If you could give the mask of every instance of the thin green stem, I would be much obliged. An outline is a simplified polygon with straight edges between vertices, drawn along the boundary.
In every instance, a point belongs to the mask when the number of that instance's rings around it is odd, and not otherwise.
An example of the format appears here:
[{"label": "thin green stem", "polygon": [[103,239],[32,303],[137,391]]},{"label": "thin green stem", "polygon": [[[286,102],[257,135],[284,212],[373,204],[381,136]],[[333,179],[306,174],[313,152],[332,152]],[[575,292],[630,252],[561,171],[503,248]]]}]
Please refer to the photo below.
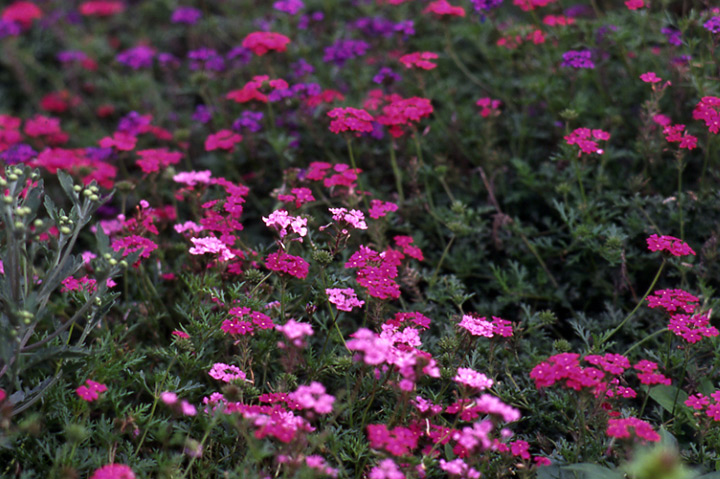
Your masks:
[{"label": "thin green stem", "polygon": [[626,350],[622,355],[627,357],[629,353],[642,344],[659,335],[668,330],[669,329],[665,328],[654,332],[649,335],[644,336],[643,338],[635,343]]},{"label": "thin green stem", "polygon": [[[175,362],[176,358],[174,356],[164,373],[163,378],[159,389],[156,385],[153,404],[151,408],[150,414],[147,422],[149,423],[153,416],[160,398],[160,390],[164,389],[165,383],[168,377],[170,369],[171,369]],[[132,458],[136,457],[140,450],[147,436],[149,429],[148,425],[145,430],[134,452]]]},{"label": "thin green stem", "polygon": [[455,235],[453,235],[448,242],[444,250],[431,278],[429,283],[429,287],[432,287],[435,283],[437,279],[440,269],[455,239]]},{"label": "thin green stem", "polygon": [[601,343],[604,343],[617,333],[634,315],[654,288],[663,270],[666,263],[666,259],[664,259],[654,278],[652,282],[643,296],[632,310],[614,330],[604,336]]},{"label": "thin green stem", "polygon": [[[359,171],[357,174],[358,183],[358,187],[359,191],[362,196],[363,202],[366,210],[369,210],[369,206],[362,181]],[[354,156],[352,147],[352,143],[349,137],[346,137],[346,141],[348,148],[348,152],[351,164],[353,170],[357,171],[357,168]]]},{"label": "thin green stem", "polygon": [[682,175],[683,167],[682,158],[680,155],[677,160],[678,176],[678,186],[677,199],[679,219],[680,235],[680,239],[684,240],[684,226],[682,194]]},{"label": "thin green stem", "polygon": [[402,173],[398,166],[393,142],[391,140],[390,147],[390,158],[394,176],[395,178],[396,188],[398,192],[398,200],[401,205],[404,201],[404,196],[402,182]]}]

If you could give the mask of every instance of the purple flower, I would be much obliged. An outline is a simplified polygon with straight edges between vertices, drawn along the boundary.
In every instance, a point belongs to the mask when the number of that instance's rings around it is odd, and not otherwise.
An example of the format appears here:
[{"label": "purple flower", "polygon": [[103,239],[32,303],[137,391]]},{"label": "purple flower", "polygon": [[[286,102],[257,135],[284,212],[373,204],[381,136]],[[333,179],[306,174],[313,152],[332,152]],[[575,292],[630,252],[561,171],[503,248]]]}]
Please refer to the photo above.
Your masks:
[{"label": "purple flower", "polygon": [[401,76],[388,67],[382,67],[379,71],[373,78],[373,82],[380,84],[391,84],[397,82],[401,80]]},{"label": "purple flower", "polygon": [[123,132],[136,136],[144,131],[146,127],[150,125],[151,121],[151,117],[141,115],[134,111],[132,111],[120,119],[117,130]]},{"label": "purple flower", "polygon": [[89,147],[84,149],[87,157],[94,161],[102,162],[108,160],[113,154],[113,148]]},{"label": "purple flower", "polygon": [[681,32],[671,27],[666,27],[661,29],[661,33],[665,35],[667,39],[668,43],[673,44],[671,45],[681,46],[682,44],[681,36]]},{"label": "purple flower", "polygon": [[395,32],[395,24],[390,20],[380,17],[365,17],[359,19],[354,22],[354,27],[359,30],[367,36],[378,36],[389,37]]},{"label": "purple flower", "polygon": [[205,124],[211,121],[212,117],[212,114],[210,109],[204,105],[198,105],[195,110],[192,116],[192,120],[196,121],[202,124]]},{"label": "purple flower", "polygon": [[322,92],[322,88],[319,84],[315,83],[300,83],[292,86],[291,89],[294,95],[299,98],[304,97],[308,97],[318,95]]},{"label": "purple flower", "polygon": [[276,1],[273,5],[273,9],[293,15],[297,14],[304,6],[304,3],[300,0],[282,0]]},{"label": "purple flower", "polygon": [[208,48],[203,48],[191,51],[187,54],[190,61],[189,69],[193,71],[199,70],[222,71],[225,69],[225,62],[223,58],[216,50]]},{"label": "purple flower", "polygon": [[181,64],[179,61],[173,54],[164,52],[157,55],[157,59],[160,66],[164,68],[177,67]]},{"label": "purple flower", "polygon": [[343,66],[347,60],[364,55],[369,48],[369,44],[360,40],[338,40],[332,45],[325,48],[324,53],[323,61],[328,62],[332,61],[339,66]]},{"label": "purple flower", "polygon": [[301,16],[298,22],[298,28],[305,31],[309,26],[310,22],[321,22],[324,18],[324,13],[320,11],[310,14],[306,14]]},{"label": "purple flower", "polygon": [[470,0],[476,11],[481,13],[486,12],[498,7],[502,4],[503,0]]},{"label": "purple flower", "polygon": [[244,111],[238,119],[233,123],[232,127],[233,131],[240,132],[244,130],[252,132],[257,132],[261,130],[262,126],[260,123],[263,118],[263,112]]},{"label": "purple flower", "polygon": [[283,99],[288,98],[293,96],[293,92],[289,87],[284,89],[275,89],[270,92],[267,97],[269,102],[275,103],[280,101]]},{"label": "purple flower", "polygon": [[292,70],[294,79],[301,78],[307,75],[312,74],[316,69],[311,65],[304,59],[300,58],[297,62],[292,63],[290,66]]},{"label": "purple flower", "polygon": [[226,55],[226,59],[230,61],[233,68],[237,68],[248,64],[252,58],[252,52],[248,49],[241,46],[238,46],[231,49]]},{"label": "purple flower", "polygon": [[590,50],[583,50],[577,51],[571,50],[563,54],[563,61],[561,66],[566,67],[570,67],[578,69],[584,68],[585,69],[593,69],[595,66],[591,59],[592,54]]},{"label": "purple flower", "polygon": [[202,16],[202,12],[196,8],[190,7],[178,7],[173,13],[171,19],[171,23],[181,23],[191,25],[195,24]]},{"label": "purple flower", "polygon": [[56,57],[58,61],[62,63],[81,62],[87,59],[88,57],[84,52],[76,50],[69,50],[67,51],[62,51],[58,53]]},{"label": "purple flower", "polygon": [[153,48],[146,46],[139,46],[124,51],[116,56],[116,60],[120,63],[129,67],[135,70],[152,67],[155,52]]},{"label": "purple flower", "polygon": [[406,37],[410,36],[415,34],[414,24],[414,20],[409,20],[405,21],[402,21],[394,25],[394,31],[401,33]]},{"label": "purple flower", "polygon": [[704,28],[714,34],[716,34],[720,33],[720,16],[714,16],[707,21],[703,25]]},{"label": "purple flower", "polygon": [[29,145],[20,143],[11,146],[6,150],[0,154],[0,158],[7,164],[25,163],[30,159],[37,156],[37,152]]},{"label": "purple flower", "polygon": [[18,23],[12,21],[0,20],[0,39],[9,36],[18,36],[21,32],[22,29]]}]

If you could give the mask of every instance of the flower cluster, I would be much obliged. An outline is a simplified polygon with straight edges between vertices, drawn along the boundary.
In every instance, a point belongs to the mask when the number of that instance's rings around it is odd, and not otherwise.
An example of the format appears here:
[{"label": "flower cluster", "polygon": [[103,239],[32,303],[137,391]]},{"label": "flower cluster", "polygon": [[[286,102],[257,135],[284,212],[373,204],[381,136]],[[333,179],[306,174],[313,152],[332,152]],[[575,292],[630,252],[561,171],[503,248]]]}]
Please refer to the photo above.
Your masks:
[{"label": "flower cluster", "polygon": [[647,238],[648,249],[653,252],[666,251],[670,254],[676,257],[690,255],[696,255],[695,251],[692,250],[687,243],[675,237],[666,235],[661,236],[654,234]]},{"label": "flower cluster", "polygon": [[437,67],[437,64],[430,61],[438,58],[438,54],[431,52],[416,52],[404,55],[399,58],[399,62],[403,64],[407,68],[415,67],[426,70],[431,70]]},{"label": "flower cluster", "polygon": [[281,239],[285,237],[290,231],[299,235],[298,241],[302,242],[302,237],[307,236],[307,218],[291,216],[286,210],[276,210],[267,217],[262,217],[262,219],[267,226],[274,228],[278,231]]},{"label": "flower cluster", "polygon": [[480,113],[481,117],[485,118],[490,117],[495,117],[500,115],[500,111],[499,109],[502,104],[500,100],[495,100],[488,97],[484,97],[476,101],[476,105],[480,107]]},{"label": "flower cluster", "polygon": [[660,441],[661,437],[657,432],[653,430],[652,426],[648,423],[635,417],[631,417],[627,418],[608,419],[607,436],[617,438],[631,438],[630,428],[632,428],[636,436],[644,440],[654,442]]},{"label": "flower cluster", "polygon": [[498,317],[493,316],[492,321],[488,321],[485,317],[480,317],[474,314],[465,314],[457,325],[464,329],[472,336],[481,336],[489,338],[496,336],[511,337],[513,333],[511,322]]},{"label": "flower cluster", "polygon": [[215,363],[208,373],[213,378],[228,383],[237,380],[247,381],[247,375],[236,366],[223,363]]},{"label": "flower cluster", "polygon": [[243,47],[251,51],[256,55],[260,56],[264,55],[270,51],[285,52],[290,41],[290,38],[282,34],[271,32],[254,32],[247,35],[242,42],[242,47]]},{"label": "flower cluster", "polygon": [[338,310],[347,311],[351,311],[356,307],[363,307],[364,301],[358,299],[355,292],[352,288],[327,288],[325,291],[328,296],[328,301],[333,304],[335,304]]},{"label": "flower cluster", "polygon": [[279,250],[278,252],[272,253],[266,258],[265,265],[268,269],[277,272],[288,274],[300,279],[304,279],[307,275],[309,271],[309,263],[299,256],[294,256]]},{"label": "flower cluster", "polygon": [[334,108],[326,114],[333,119],[330,124],[330,130],[334,133],[338,133],[346,131],[353,131],[359,133],[373,132],[373,127],[371,122],[375,119],[367,111],[350,107],[344,108]]},{"label": "flower cluster", "polygon": [[[692,112],[693,119],[698,120],[703,120],[711,133],[716,134],[720,133],[720,97],[705,96],[701,99]],[[719,19],[720,17],[713,17]],[[720,31],[720,26],[718,28]]]},{"label": "flower cluster", "polygon": [[599,140],[606,141],[610,139],[610,134],[602,130],[585,128],[577,128],[568,135],[564,136],[564,138],[568,145],[576,145],[581,149],[578,153],[578,157],[582,156],[582,154],[590,154],[594,153],[601,154],[605,151],[600,149],[597,142]]},{"label": "flower cluster", "polygon": [[561,66],[564,67],[569,67],[577,69],[594,69],[595,65],[592,59],[592,52],[589,50],[570,50],[562,55],[563,60]]},{"label": "flower cluster", "polygon": [[108,390],[106,385],[87,379],[84,385],[79,386],[76,390],[76,394],[82,399],[88,402],[96,401],[99,397],[99,394]]}]

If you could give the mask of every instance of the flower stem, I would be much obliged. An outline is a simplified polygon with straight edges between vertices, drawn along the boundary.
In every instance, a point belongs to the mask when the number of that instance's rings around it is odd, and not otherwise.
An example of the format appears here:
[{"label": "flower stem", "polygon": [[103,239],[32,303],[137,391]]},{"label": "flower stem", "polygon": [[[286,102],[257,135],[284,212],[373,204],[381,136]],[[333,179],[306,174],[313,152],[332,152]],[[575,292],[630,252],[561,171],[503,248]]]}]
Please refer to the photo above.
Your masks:
[{"label": "flower stem", "polygon": [[666,263],[664,258],[662,263],[649,287],[643,296],[638,302],[634,308],[614,330],[604,336],[601,343],[604,343],[617,333],[634,315],[654,288],[663,270]]}]

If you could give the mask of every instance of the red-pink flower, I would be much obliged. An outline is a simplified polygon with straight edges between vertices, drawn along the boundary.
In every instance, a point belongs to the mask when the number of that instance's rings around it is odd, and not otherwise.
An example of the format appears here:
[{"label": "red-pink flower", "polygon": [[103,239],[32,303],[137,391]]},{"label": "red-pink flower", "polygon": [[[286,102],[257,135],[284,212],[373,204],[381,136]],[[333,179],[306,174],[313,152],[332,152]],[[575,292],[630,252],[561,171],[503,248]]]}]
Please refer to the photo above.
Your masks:
[{"label": "red-pink flower", "polygon": [[711,133],[717,134],[720,130],[720,97],[715,97],[707,96],[702,98],[693,111],[692,114],[693,119],[699,120],[703,120]]},{"label": "red-pink flower", "polygon": [[28,1],[18,1],[11,4],[3,10],[1,19],[8,22],[17,22],[26,28],[30,26],[34,20],[42,18],[43,14],[41,10],[33,3]]},{"label": "red-pink flower", "polygon": [[476,105],[481,107],[480,115],[484,118],[491,116],[498,116],[501,114],[499,109],[502,104],[500,100],[494,100],[489,97],[485,97],[477,100]]},{"label": "red-pink flower", "polygon": [[135,479],[136,477],[129,466],[122,464],[108,464],[94,471],[94,472],[90,479]]},{"label": "red-pink flower", "polygon": [[309,265],[303,258],[295,256],[280,251],[268,255],[265,264],[267,268],[274,271],[288,274],[303,280],[307,275],[309,271]]},{"label": "red-pink flower", "polygon": [[630,10],[636,10],[644,7],[645,5],[644,1],[642,0],[629,0],[625,1],[625,3],[626,7]]},{"label": "red-pink flower", "polygon": [[406,68],[416,67],[427,70],[431,70],[437,67],[437,64],[430,61],[439,57],[436,53],[425,51],[427,52],[416,52],[404,55],[398,59]]},{"label": "red-pink flower", "polygon": [[453,16],[464,17],[466,13],[463,7],[451,5],[447,0],[437,0],[430,3],[423,11],[423,13],[432,13],[438,16]]},{"label": "red-pink flower", "polygon": [[205,142],[205,151],[213,151],[217,149],[228,151],[233,151],[235,144],[240,142],[242,140],[242,136],[230,130],[225,129],[208,136]]},{"label": "red-pink flower", "polygon": [[87,16],[96,16],[100,17],[113,15],[122,12],[124,9],[124,3],[120,1],[98,0],[93,1],[87,1],[80,5],[80,14]]},{"label": "red-pink flower", "polygon": [[178,152],[171,152],[164,148],[159,149],[150,149],[137,151],[139,158],[136,162],[143,172],[147,174],[161,171],[166,169],[167,167],[178,163],[182,157],[182,153]]},{"label": "red-pink flower", "polygon": [[589,154],[595,153],[602,154],[605,150],[600,149],[596,140],[609,140],[610,134],[602,130],[585,128],[578,128],[564,137],[568,145],[576,145],[581,149],[578,153],[578,157],[584,153]]},{"label": "red-pink flower", "polygon": [[367,111],[350,107],[344,108],[334,108],[326,114],[333,119],[330,125],[330,131],[334,133],[338,133],[346,131],[353,131],[358,133],[367,132],[373,132],[372,122],[374,119]]},{"label": "red-pink flower", "polygon": [[99,141],[99,145],[104,148],[114,148],[121,151],[129,151],[135,148],[137,141],[137,137],[125,132],[119,131],[114,133],[112,137],[104,137]]},{"label": "red-pink flower", "polygon": [[648,249],[654,252],[661,251],[665,251],[674,256],[696,255],[696,253],[691,249],[687,243],[675,237],[665,235],[661,236],[654,234],[647,238]]},{"label": "red-pink flower", "polygon": [[618,438],[630,438],[631,436],[630,428],[632,428],[636,436],[647,441],[655,442],[660,441],[660,435],[652,429],[652,427],[649,423],[634,417],[628,417],[630,418],[612,419],[608,419],[608,427],[606,432],[608,436]]},{"label": "red-pink flower", "polygon": [[663,80],[654,73],[655,72],[649,71],[651,72],[647,72],[640,75],[640,79],[644,82],[649,83],[657,83]]},{"label": "red-pink flower", "polygon": [[77,395],[85,401],[90,402],[97,400],[99,398],[99,394],[105,392],[107,389],[106,385],[87,379],[86,381],[86,385],[79,386],[76,390]]},{"label": "red-pink flower", "polygon": [[242,46],[252,51],[256,55],[261,56],[265,54],[269,51],[276,51],[281,52],[286,51],[287,46],[290,42],[290,39],[286,36],[278,33],[270,32],[253,32],[246,36],[242,43]]}]

